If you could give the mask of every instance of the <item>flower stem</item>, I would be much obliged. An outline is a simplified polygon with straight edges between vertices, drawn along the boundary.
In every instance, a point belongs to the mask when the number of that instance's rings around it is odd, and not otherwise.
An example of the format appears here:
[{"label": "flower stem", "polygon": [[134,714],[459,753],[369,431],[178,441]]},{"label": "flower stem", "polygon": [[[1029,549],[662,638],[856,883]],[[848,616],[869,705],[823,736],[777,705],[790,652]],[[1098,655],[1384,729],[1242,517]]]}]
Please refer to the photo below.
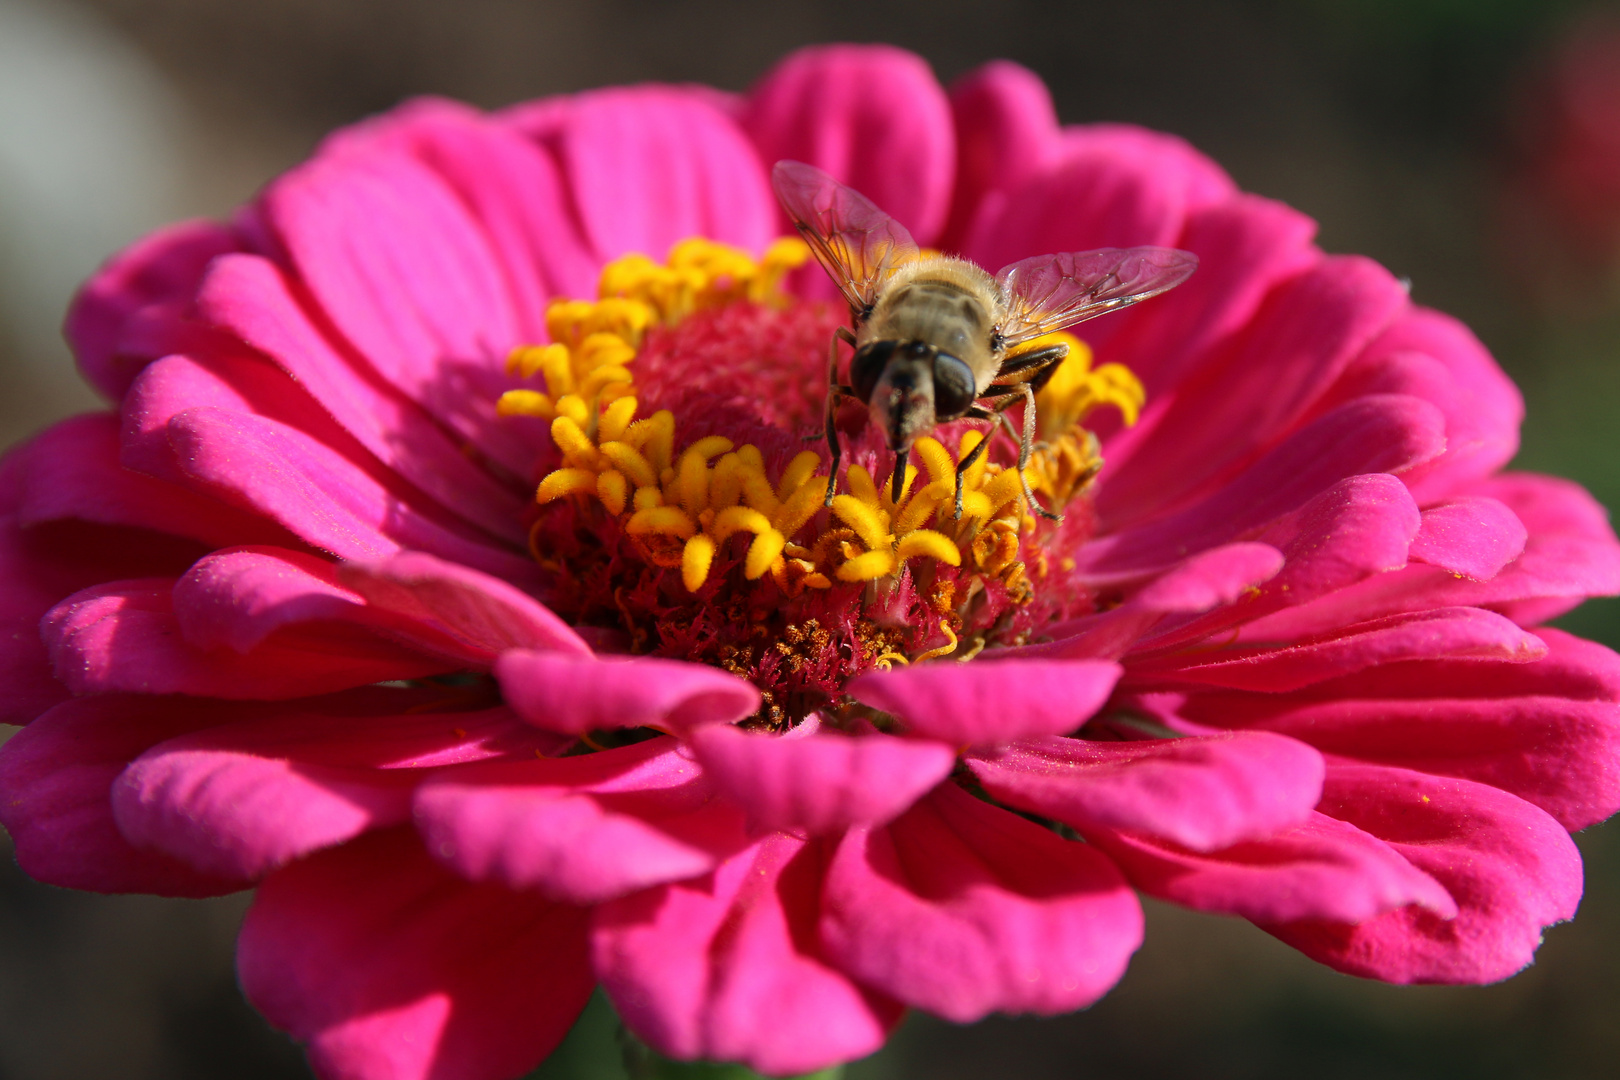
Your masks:
[{"label": "flower stem", "polygon": [[[737,1064],[674,1061],[654,1052],[624,1027],[604,995],[597,991],[562,1044],[527,1080],[765,1080],[752,1070]],[[845,1072],[843,1066],[837,1066],[788,1080],[841,1080]]]}]

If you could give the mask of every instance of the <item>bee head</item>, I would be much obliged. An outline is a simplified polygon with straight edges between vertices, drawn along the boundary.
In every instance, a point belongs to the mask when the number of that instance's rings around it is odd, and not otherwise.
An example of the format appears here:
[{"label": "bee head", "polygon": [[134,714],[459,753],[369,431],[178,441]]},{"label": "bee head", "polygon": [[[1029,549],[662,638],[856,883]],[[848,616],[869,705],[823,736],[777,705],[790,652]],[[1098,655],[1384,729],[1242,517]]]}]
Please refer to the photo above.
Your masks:
[{"label": "bee head", "polygon": [[936,423],[934,368],[938,351],[923,341],[880,341],[869,343],[857,352],[851,367],[852,388],[860,398],[867,402],[872,422],[884,435],[890,449],[898,452],[909,448],[915,439],[931,430]]}]

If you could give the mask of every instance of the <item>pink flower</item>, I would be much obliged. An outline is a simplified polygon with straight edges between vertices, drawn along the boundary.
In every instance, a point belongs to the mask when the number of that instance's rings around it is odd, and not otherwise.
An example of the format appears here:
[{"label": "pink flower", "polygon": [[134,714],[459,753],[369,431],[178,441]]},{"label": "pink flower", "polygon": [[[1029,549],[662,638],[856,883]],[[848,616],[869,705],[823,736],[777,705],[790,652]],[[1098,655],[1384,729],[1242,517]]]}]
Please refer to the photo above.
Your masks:
[{"label": "pink flower", "polygon": [[[193,222],[157,234],[114,259],[82,292],[67,327],[85,374],[118,408],[55,426],[5,459],[6,718],[28,726],[0,751],[3,819],[29,874],[75,888],[198,896],[260,886],[238,953],[244,990],[271,1021],[307,1043],[318,1074],[346,1080],[515,1077],[550,1052],[599,980],[634,1032],[665,1053],[795,1073],[872,1052],[908,1005],[964,1022],[995,1011],[1055,1013],[1090,1004],[1118,980],[1142,933],[1135,890],[1246,918],[1336,969],[1395,982],[1492,982],[1529,963],[1543,927],[1574,915],[1582,869],[1569,835],[1620,807],[1616,655],[1541,624],[1591,595],[1620,592],[1620,549],[1601,509],[1574,484],[1500,470],[1516,450],[1520,397],[1466,328],[1420,307],[1375,263],[1316,250],[1307,218],[1236,189],[1220,169],[1174,138],[1119,126],[1057,127],[1041,84],[1021,68],[993,63],[943,93],[918,58],[883,47],[799,52],[744,96],[648,85],[538,102],[489,116],[427,100],[339,133],[226,225]],[[1003,445],[960,521],[935,511],[961,429],[943,430],[901,505],[886,502],[888,460],[854,411],[841,418],[854,462],[829,513],[806,448],[837,308],[772,296],[793,252],[769,246],[785,229],[767,180],[781,158],[809,161],[851,183],[932,245],[995,268],[1031,254],[1146,243],[1195,251],[1202,269],[1175,292],[1084,327],[1100,367],[1062,372],[1041,404],[1049,447],[1031,476],[1067,510],[1061,526],[1023,520]],[[593,299],[605,264],[658,325],[633,328],[626,300],[551,308],[557,298]],[[693,235],[739,248],[678,248],[673,269],[642,261]],[[786,279],[803,298],[832,295],[811,266]]]}]

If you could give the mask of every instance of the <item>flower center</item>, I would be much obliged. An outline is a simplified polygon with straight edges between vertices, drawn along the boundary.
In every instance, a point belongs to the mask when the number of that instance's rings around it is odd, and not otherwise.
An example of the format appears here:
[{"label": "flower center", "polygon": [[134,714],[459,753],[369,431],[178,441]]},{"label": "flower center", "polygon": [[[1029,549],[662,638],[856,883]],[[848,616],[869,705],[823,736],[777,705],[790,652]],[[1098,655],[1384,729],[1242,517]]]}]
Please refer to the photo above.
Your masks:
[{"label": "flower center", "polygon": [[602,648],[713,663],[759,685],[766,703],[759,722],[777,729],[838,701],[843,685],[862,670],[947,657],[966,660],[986,646],[1025,643],[1041,626],[1093,610],[1093,598],[1072,580],[1073,559],[1049,557],[1083,542],[1092,521],[1086,489],[1102,465],[1095,437],[1080,424],[1089,411],[1109,403],[1133,423],[1143,398],[1139,381],[1117,363],[1092,369],[1089,348],[1068,334],[1069,356],[1036,398],[1040,445],[1026,472],[1031,489],[1068,517],[1061,526],[1039,520],[1024,507],[1014,445],[994,445],[961,475],[963,513],[955,515],[958,464],[987,436],[966,422],[947,424],[915,443],[898,500],[891,497],[892,454],[854,406],[839,416],[848,463],[829,507],[823,454],[806,447],[819,440],[827,345],[841,313],[784,294],[781,281],[808,258],[801,240],[778,240],[759,261],[738,249],[696,238],[677,244],[664,265],[634,254],[604,268],[597,301],[558,300],[547,313],[551,344],[514,349],[507,368],[545,386],[507,391],[497,404],[501,414],[548,420],[556,457],[542,466],[530,550],[552,577],[550,602],[562,615],[595,632]]}]

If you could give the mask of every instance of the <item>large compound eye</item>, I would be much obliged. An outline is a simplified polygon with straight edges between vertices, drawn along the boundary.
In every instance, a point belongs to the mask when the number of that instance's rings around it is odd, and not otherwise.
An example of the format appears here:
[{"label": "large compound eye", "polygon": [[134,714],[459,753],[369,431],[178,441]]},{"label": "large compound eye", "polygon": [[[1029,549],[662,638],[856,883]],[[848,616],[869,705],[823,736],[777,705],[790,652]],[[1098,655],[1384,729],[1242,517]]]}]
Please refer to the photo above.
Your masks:
[{"label": "large compound eye", "polygon": [[893,341],[878,341],[867,344],[857,351],[852,360],[850,371],[851,386],[860,402],[869,402],[876,385],[893,354],[897,343]]},{"label": "large compound eye", "polygon": [[943,352],[936,355],[933,372],[934,394],[936,418],[947,419],[963,416],[974,402],[976,385],[971,369],[965,362],[954,356]]}]

